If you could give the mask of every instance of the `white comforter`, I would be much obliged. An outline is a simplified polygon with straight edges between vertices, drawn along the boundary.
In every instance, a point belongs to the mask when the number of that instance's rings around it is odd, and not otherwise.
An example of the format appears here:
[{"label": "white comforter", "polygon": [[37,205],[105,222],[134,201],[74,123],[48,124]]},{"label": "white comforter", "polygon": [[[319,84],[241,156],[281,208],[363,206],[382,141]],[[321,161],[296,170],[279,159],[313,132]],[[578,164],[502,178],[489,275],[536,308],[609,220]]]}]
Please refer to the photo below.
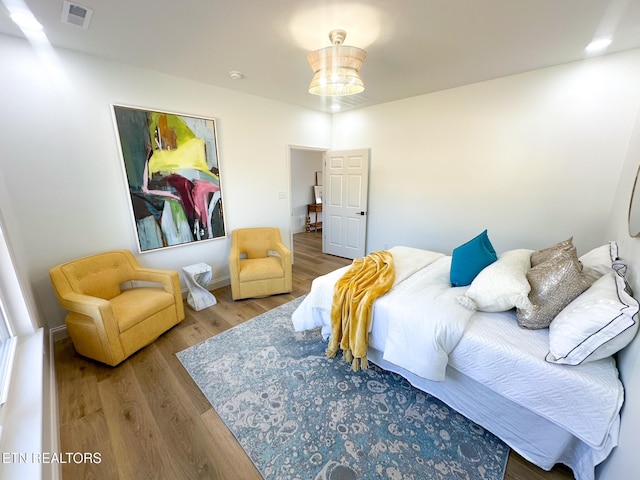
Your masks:
[{"label": "white comforter", "polygon": [[[370,341],[383,338],[384,345],[370,345],[384,353],[384,359],[426,379],[440,381],[444,380],[449,354],[459,341],[473,312],[462,307],[455,301],[455,297],[463,294],[467,287],[452,288],[449,279],[451,257],[440,253],[405,247],[394,247],[389,250],[393,255],[396,273],[396,279],[392,290],[375,301]],[[321,327],[324,337],[330,336],[330,312],[335,282],[347,271],[348,267],[344,267],[314,280],[311,291],[292,316],[294,328],[298,331]],[[376,325],[396,325],[402,321],[402,328],[392,328],[385,332],[375,332]]]}]

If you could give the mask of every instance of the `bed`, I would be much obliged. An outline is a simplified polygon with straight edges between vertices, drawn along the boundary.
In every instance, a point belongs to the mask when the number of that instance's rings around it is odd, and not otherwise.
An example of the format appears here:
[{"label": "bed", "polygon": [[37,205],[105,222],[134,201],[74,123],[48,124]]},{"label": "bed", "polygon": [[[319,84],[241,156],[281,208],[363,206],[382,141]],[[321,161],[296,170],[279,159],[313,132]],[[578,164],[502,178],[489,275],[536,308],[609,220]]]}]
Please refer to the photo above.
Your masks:
[{"label": "bed", "polygon": [[[615,242],[610,242],[572,262],[580,269],[580,281],[587,281],[554,318],[546,328],[522,328],[529,308],[538,307],[534,279],[538,271],[531,266],[534,251],[521,249],[503,253],[474,275],[470,284],[454,287],[451,283],[456,251],[451,255],[406,247],[391,247],[396,271],[393,288],[374,301],[368,340],[368,360],[385,369],[401,374],[416,387],[436,397],[496,435],[526,459],[548,471],[558,462],[569,466],[578,480],[594,480],[596,466],[606,458],[617,444],[624,393],[617,371],[614,353],[632,341],[637,330],[638,303],[634,300],[621,271]],[[331,310],[334,286],[350,267],[344,267],[314,280],[310,291],[291,318],[297,331],[319,328],[325,340],[331,335]],[[492,307],[482,295],[495,296]],[[564,288],[551,284],[554,296]],[[549,248],[567,248],[566,241]],[[487,288],[479,294],[482,280]],[[597,347],[592,343],[595,337],[600,338]],[[550,277],[559,278],[557,271]]]}]

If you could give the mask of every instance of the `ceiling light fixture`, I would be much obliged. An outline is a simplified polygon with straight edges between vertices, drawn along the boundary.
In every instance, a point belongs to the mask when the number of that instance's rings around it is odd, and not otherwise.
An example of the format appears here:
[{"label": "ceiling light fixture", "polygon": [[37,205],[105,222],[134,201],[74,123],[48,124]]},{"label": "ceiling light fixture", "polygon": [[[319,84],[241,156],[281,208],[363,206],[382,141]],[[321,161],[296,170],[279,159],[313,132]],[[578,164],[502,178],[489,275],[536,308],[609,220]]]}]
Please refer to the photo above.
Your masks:
[{"label": "ceiling light fixture", "polygon": [[314,72],[314,76],[309,86],[309,93],[324,96],[341,96],[357,94],[364,91],[364,84],[359,74],[359,70],[366,57],[366,52],[362,49],[355,47],[342,45],[347,33],[343,30],[332,30],[329,35],[332,46],[311,52],[306,56],[309,64]]}]

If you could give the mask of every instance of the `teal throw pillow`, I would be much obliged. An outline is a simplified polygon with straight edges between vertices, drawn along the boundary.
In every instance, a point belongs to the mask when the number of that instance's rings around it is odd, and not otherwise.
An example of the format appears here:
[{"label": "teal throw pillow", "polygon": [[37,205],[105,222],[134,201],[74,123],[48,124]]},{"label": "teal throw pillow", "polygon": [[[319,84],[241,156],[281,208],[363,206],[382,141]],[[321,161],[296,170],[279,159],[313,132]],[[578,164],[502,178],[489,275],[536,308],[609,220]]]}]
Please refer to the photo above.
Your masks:
[{"label": "teal throw pillow", "polygon": [[470,285],[473,280],[484,268],[497,260],[497,255],[488,237],[486,229],[482,233],[471,240],[457,247],[453,250],[450,274],[450,281],[453,287],[457,287]]}]

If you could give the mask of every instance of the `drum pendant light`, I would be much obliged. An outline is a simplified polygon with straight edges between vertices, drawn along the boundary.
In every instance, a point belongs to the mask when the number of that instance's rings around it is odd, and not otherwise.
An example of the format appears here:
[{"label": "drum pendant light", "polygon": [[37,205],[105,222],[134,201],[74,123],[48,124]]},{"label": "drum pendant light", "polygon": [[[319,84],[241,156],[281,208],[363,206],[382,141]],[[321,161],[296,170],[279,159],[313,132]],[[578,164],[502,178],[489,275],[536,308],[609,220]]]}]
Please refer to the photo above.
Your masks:
[{"label": "drum pendant light", "polygon": [[322,96],[343,96],[361,93],[364,89],[364,84],[360,76],[359,71],[366,57],[366,51],[356,47],[342,45],[347,33],[343,30],[332,30],[329,35],[332,46],[311,52],[306,56],[309,64],[314,72],[314,76],[309,86],[309,93]]}]

